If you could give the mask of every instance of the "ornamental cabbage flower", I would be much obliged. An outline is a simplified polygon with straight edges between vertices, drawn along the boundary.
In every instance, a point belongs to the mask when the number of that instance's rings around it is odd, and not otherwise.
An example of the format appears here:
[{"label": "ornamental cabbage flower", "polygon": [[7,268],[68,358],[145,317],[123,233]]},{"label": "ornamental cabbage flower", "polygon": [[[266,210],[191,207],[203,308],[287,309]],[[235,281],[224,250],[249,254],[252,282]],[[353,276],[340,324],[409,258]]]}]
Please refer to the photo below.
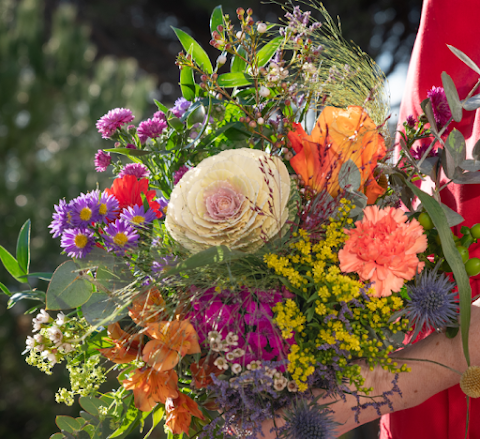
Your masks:
[{"label": "ornamental cabbage flower", "polygon": [[310,135],[306,133],[300,124],[294,124],[294,129],[287,134],[296,155],[290,159],[290,163],[297,174],[301,176],[306,185],[318,192],[325,190],[334,197],[339,193],[338,175],[343,163],[352,160],[360,171],[361,177],[361,183],[359,187],[353,189],[362,191],[366,194],[369,204],[373,204],[379,196],[386,191],[376,183],[373,173],[378,161],[386,155],[386,147],[382,136],[378,131],[374,123],[362,107],[358,106],[350,106],[345,110],[333,107],[324,108],[317,121]]},{"label": "ornamental cabbage flower", "polygon": [[427,250],[427,238],[421,225],[415,218],[409,221],[403,210],[390,207],[382,210],[375,206],[367,206],[364,210],[364,219],[355,223],[355,228],[344,232],[349,236],[344,247],[338,254],[341,270],[347,273],[354,272],[358,274],[361,281],[368,282],[373,282],[374,297],[388,297],[394,292],[399,292],[405,281],[413,278],[417,272],[421,272],[425,264],[419,261],[417,254]]},{"label": "ornamental cabbage flower", "polygon": [[172,192],[167,212],[165,224],[172,237],[190,251],[195,252],[219,245],[225,245],[230,248],[248,253],[254,251],[263,245],[265,241],[275,236],[286,222],[288,215],[287,203],[290,195],[290,178],[286,167],[280,159],[259,150],[243,148],[232,150],[227,150],[204,160],[196,167],[185,173]]}]

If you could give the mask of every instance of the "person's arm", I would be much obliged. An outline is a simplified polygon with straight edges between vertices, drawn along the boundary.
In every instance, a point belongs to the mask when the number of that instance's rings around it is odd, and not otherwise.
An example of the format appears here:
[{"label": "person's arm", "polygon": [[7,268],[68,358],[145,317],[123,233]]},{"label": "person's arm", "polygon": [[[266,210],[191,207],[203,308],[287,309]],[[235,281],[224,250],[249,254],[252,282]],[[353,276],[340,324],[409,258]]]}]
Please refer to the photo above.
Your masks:
[{"label": "person's arm", "polygon": [[[467,367],[463,352],[462,343],[460,333],[453,339],[449,339],[443,334],[432,334],[423,340],[409,347],[395,353],[391,357],[396,359],[399,364],[405,363],[411,368],[411,372],[400,374],[398,384],[403,396],[396,393],[389,398],[393,404],[394,412],[416,406],[437,393],[459,383],[461,376],[446,368],[429,362],[404,360],[406,358],[425,359],[443,364],[463,373]],[[360,425],[378,418],[377,412],[372,406],[361,411],[359,418],[360,424],[356,423],[352,407],[356,405],[356,399],[348,395],[346,401],[339,400],[329,407],[334,411],[334,420],[340,424],[337,429],[337,434],[342,434],[355,428]],[[380,395],[384,392],[391,390],[393,375],[379,367],[371,371],[367,367],[362,366],[366,381],[365,386],[374,388],[372,395]],[[480,365],[480,299],[471,306],[472,314],[470,330],[470,349],[471,365]],[[270,433],[274,421],[264,422],[263,429],[266,439],[272,439],[276,437],[275,433]],[[386,405],[381,408],[382,414],[390,411]],[[277,426],[284,424],[282,419],[276,419]],[[326,403],[331,401],[319,399],[319,403]]]}]

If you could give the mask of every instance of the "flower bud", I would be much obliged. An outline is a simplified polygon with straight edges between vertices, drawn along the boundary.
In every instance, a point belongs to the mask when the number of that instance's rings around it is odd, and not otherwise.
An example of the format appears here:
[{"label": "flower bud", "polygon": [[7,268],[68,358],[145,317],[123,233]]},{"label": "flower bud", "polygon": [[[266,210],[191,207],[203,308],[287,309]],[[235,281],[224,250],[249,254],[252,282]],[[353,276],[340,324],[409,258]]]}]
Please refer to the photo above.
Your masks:
[{"label": "flower bud", "polygon": [[259,125],[263,125],[265,122],[263,118],[261,117],[257,119],[258,126]]},{"label": "flower bud", "polygon": [[244,15],[245,11],[243,8],[240,7],[236,9],[237,16],[238,15]]},{"label": "flower bud", "polygon": [[220,65],[222,65],[226,63],[227,61],[227,57],[224,55],[220,55],[217,59],[217,63]]},{"label": "flower bud", "polygon": [[260,23],[257,25],[257,29],[258,33],[262,34],[266,32],[267,30],[267,25],[264,23]]},{"label": "flower bud", "polygon": [[263,86],[262,86],[259,91],[260,96],[266,98],[270,95],[270,91],[267,87]]}]

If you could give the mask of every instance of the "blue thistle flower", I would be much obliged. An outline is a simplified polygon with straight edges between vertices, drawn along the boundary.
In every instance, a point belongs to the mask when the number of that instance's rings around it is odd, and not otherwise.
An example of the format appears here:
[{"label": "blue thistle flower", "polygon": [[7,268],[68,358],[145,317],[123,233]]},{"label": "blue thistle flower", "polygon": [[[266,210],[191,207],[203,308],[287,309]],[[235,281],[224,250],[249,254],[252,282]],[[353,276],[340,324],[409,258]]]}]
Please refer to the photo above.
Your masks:
[{"label": "blue thistle flower", "polygon": [[309,404],[305,399],[300,399],[295,402],[290,410],[286,414],[285,418],[287,422],[282,429],[282,436],[289,439],[334,439],[336,436],[335,431],[337,423],[334,422],[329,412],[322,407],[313,402]]},{"label": "blue thistle flower", "polygon": [[416,327],[415,334],[415,338],[418,333],[422,329],[426,330],[442,328],[456,322],[457,316],[458,302],[456,297],[456,293],[452,292],[455,284],[448,279],[444,274],[437,276],[437,270],[435,269],[423,274],[419,280],[417,279],[416,285],[407,287],[410,298],[405,308],[406,314],[410,321]]}]

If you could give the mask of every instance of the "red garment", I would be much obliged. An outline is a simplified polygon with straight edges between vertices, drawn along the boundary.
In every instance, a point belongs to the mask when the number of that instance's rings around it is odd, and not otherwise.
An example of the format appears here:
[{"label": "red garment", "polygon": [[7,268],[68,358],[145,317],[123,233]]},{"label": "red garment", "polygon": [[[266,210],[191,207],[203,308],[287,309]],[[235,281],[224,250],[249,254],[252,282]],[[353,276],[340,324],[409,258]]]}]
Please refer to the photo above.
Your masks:
[{"label": "red garment", "polygon": [[[460,99],[464,99],[479,77],[446,47],[446,43],[460,49],[480,66],[479,22],[480,16],[480,0],[424,0],[421,22],[415,43],[409,68],[406,87],[399,117],[400,122],[404,121],[409,114],[416,116],[421,113],[420,102],[427,97],[427,91],[434,86],[442,86],[441,74],[444,70],[451,76],[457,87]],[[463,439],[465,434],[466,410],[466,397],[457,385],[432,397],[419,406],[382,417],[380,439]],[[441,193],[443,202],[460,213],[465,219],[464,225],[470,226],[480,221],[480,185],[451,185]],[[467,142],[467,158],[471,158],[471,152],[476,140],[480,139],[480,111],[472,112],[463,111],[462,122],[452,125],[462,132]],[[480,439],[480,399],[471,399],[469,439]],[[471,280],[473,295],[478,294],[480,289],[479,276]],[[480,257],[480,245],[470,246],[470,256]],[[454,231],[459,232],[460,227],[456,227]]]}]

